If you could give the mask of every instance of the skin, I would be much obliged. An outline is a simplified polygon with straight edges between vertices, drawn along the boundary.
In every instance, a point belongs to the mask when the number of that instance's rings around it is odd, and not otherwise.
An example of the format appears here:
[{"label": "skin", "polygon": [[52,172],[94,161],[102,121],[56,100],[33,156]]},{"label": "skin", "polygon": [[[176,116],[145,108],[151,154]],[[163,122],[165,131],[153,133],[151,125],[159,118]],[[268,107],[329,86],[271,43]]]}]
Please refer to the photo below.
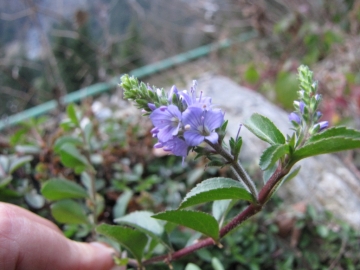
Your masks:
[{"label": "skin", "polygon": [[109,270],[114,266],[112,256],[115,253],[113,249],[99,243],[83,243],[77,242],[67,239],[56,225],[49,221],[26,210],[15,205],[0,202],[0,269],[15,270],[35,269],[80,270],[96,269],[99,270]]}]

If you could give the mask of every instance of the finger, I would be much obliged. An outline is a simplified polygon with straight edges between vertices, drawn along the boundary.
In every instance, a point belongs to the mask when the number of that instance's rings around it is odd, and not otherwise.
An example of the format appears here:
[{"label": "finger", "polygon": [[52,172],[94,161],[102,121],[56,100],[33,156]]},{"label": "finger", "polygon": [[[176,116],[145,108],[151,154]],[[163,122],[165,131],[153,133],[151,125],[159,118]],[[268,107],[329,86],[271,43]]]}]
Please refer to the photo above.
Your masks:
[{"label": "finger", "polygon": [[55,225],[39,217],[32,213],[18,207],[2,204],[0,207],[0,269],[14,269],[19,270],[24,269],[46,269],[73,270],[81,269],[88,270],[92,269],[107,270],[113,266],[112,256],[113,250],[102,245],[79,243],[68,239],[58,232]]},{"label": "finger", "polygon": [[62,234],[62,232],[55,224],[50,221],[35,214],[25,209],[15,205],[7,203],[0,202],[0,218],[5,218],[11,220],[15,218],[24,218],[43,225],[49,228]]}]

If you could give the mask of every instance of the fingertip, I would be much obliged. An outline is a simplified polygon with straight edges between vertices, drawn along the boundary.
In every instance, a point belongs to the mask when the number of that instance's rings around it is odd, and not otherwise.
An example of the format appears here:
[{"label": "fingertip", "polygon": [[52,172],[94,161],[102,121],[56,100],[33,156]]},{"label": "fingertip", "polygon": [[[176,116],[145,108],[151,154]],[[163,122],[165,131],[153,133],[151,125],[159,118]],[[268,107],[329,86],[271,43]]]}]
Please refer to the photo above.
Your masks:
[{"label": "fingertip", "polygon": [[73,254],[77,257],[75,261],[78,265],[73,268],[86,270],[89,269],[110,270],[114,266],[113,255],[115,254],[115,250],[105,245],[98,242],[86,243],[74,242],[72,243],[76,251]]}]

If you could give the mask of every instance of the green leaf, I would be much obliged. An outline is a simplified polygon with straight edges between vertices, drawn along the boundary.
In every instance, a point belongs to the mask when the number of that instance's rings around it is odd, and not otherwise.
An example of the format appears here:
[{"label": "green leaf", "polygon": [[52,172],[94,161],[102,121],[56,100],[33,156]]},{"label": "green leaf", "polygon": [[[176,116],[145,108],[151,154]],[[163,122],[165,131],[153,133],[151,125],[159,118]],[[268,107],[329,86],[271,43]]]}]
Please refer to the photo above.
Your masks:
[{"label": "green leaf", "polygon": [[27,154],[31,155],[38,154],[41,152],[41,148],[39,146],[31,145],[16,145],[15,147],[15,151],[19,154]]},{"label": "green leaf", "polygon": [[201,270],[201,268],[196,265],[192,263],[188,263],[185,268],[185,270]]},{"label": "green leaf", "polygon": [[273,145],[267,148],[262,154],[260,158],[260,164],[259,162],[260,167],[262,170],[266,170],[275,164],[278,160],[284,156],[289,153],[290,150],[289,145],[285,144],[281,144],[283,145]]},{"label": "green leaf", "polygon": [[239,182],[229,178],[219,177],[215,178],[212,178],[205,180],[200,183],[189,192],[183,200],[179,208],[180,209],[199,204],[203,203],[217,200],[232,199],[243,199],[252,202],[255,200],[249,191]]},{"label": "green leaf", "polygon": [[83,198],[87,198],[88,194],[86,190],[82,187],[76,183],[68,180],[62,179],[52,179],[50,180],[45,182],[41,190],[42,193],[45,198],[49,200],[72,199]]},{"label": "green leaf", "polygon": [[56,202],[51,205],[51,212],[56,221],[61,222],[59,223],[76,224],[90,224],[90,223],[86,215],[82,206],[78,203],[72,200],[61,200]]},{"label": "green leaf", "polygon": [[326,139],[321,139],[311,143],[309,143],[300,148],[296,150],[292,156],[292,160],[294,163],[300,160],[308,157],[313,156],[324,154],[331,153],[358,148],[360,148],[360,138],[358,139],[342,137],[331,137]]},{"label": "green leaf", "polygon": [[212,214],[219,223],[222,219],[224,219],[227,213],[231,207],[231,204],[232,200],[228,199],[230,200],[218,200],[213,202],[212,209]]},{"label": "green leaf", "polygon": [[263,181],[265,185],[267,182],[276,170],[278,165],[275,163],[263,172]]},{"label": "green leaf", "polygon": [[43,196],[37,193],[38,192],[34,189],[31,190],[24,194],[24,198],[25,200],[32,208],[36,209],[39,209],[43,207],[45,203],[45,200]]},{"label": "green leaf", "polygon": [[257,70],[256,69],[254,64],[250,64],[246,70],[244,74],[244,79],[249,83],[254,84],[259,81],[260,76]]},{"label": "green leaf", "polygon": [[214,270],[224,270],[224,267],[218,258],[214,257],[213,257],[211,261],[212,266]]},{"label": "green leaf", "polygon": [[216,219],[212,216],[206,213],[193,211],[181,210],[170,210],[151,216],[154,218],[164,220],[178,224],[192,229],[210,237],[217,241],[219,237],[219,227]]},{"label": "green leaf", "polygon": [[67,167],[72,168],[74,169],[76,173],[80,173],[86,169],[89,164],[86,158],[79,151],[73,144],[69,143],[65,143],[61,148],[60,150],[60,154],[61,162]]},{"label": "green leaf", "polygon": [[31,161],[32,161],[33,157],[31,156],[23,156],[21,157],[17,157],[12,160],[9,168],[9,174],[13,173],[14,171],[22,166],[27,163]]},{"label": "green leaf", "polygon": [[301,166],[298,166],[286,175],[284,177],[282,181],[284,183],[289,181],[295,177],[296,177],[299,172],[301,168]]},{"label": "green leaf", "polygon": [[18,192],[14,191],[10,189],[5,189],[7,188],[2,189],[0,186],[0,201],[3,202],[11,202],[13,200],[21,198],[23,195]]},{"label": "green leaf", "polygon": [[76,106],[72,103],[70,103],[67,107],[66,111],[68,116],[72,122],[73,123],[77,126],[80,126],[80,123],[78,118],[77,115],[75,107]]},{"label": "green leaf", "polygon": [[8,170],[11,162],[10,161],[10,157],[5,155],[0,155],[0,178],[5,177],[8,175]]},{"label": "green leaf", "polygon": [[172,249],[171,245],[166,234],[163,226],[161,226],[159,222],[152,217],[154,213],[146,211],[136,211],[129,214],[119,218],[115,219],[114,222],[119,224],[126,225],[133,227],[142,232],[166,246],[167,248]]},{"label": "green leaf", "polygon": [[253,134],[262,140],[267,142],[273,145],[276,144],[283,144],[285,143],[285,139],[284,135],[280,132],[273,122],[266,117],[259,114],[255,113],[247,120],[246,124],[244,124]]},{"label": "green leaf", "polygon": [[352,129],[350,129],[346,127],[334,127],[327,129],[324,131],[319,133],[312,136],[307,140],[306,144],[312,143],[323,139],[327,139],[333,137],[343,137],[356,139],[360,139],[360,131]]},{"label": "green leaf", "polygon": [[292,179],[298,174],[301,168],[301,166],[298,167],[290,172],[277,182],[277,184],[273,187],[269,193],[269,194],[266,200],[267,201],[273,196],[283,183],[284,183],[291,180]]},{"label": "green leaf", "polygon": [[2,178],[0,178],[0,189],[6,186],[12,181],[13,177],[11,175],[7,175],[9,176],[6,176]]},{"label": "green leaf", "polygon": [[100,224],[96,229],[97,232],[117,242],[129,250],[140,264],[142,258],[143,252],[148,241],[147,236],[143,233],[135,229],[127,227],[110,225],[106,224]]},{"label": "green leaf", "polygon": [[242,145],[242,137],[239,137],[236,142],[234,150],[234,154],[233,152],[235,159],[238,159],[241,149]]},{"label": "green leaf", "polygon": [[285,108],[291,110],[293,109],[293,102],[297,97],[297,90],[299,89],[298,76],[294,73],[292,73],[284,71],[281,71],[277,74],[276,78],[274,88],[276,95],[276,100]]},{"label": "green leaf", "polygon": [[65,143],[69,143],[73,145],[79,146],[83,144],[83,141],[80,139],[75,137],[69,136],[63,136],[59,138],[55,141],[54,147],[54,151],[57,153],[59,153],[61,149],[61,148]]},{"label": "green leaf", "polygon": [[113,208],[113,217],[116,218],[122,217],[125,213],[126,212],[127,206],[130,200],[133,196],[133,192],[130,190],[125,190],[118,198]]}]

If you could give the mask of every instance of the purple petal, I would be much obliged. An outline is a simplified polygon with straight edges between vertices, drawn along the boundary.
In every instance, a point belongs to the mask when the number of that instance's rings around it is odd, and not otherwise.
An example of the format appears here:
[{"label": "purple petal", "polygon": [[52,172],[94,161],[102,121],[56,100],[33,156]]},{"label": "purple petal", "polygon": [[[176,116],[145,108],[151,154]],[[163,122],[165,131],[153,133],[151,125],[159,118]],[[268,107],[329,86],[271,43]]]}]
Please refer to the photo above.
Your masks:
[{"label": "purple petal", "polygon": [[160,129],[158,133],[157,132],[157,137],[160,141],[165,142],[166,142],[171,139],[172,139],[176,129],[176,132],[178,129],[179,128],[175,129],[173,127],[169,126],[166,127],[161,129]]},{"label": "purple petal", "polygon": [[166,143],[164,149],[166,151],[171,151],[173,155],[180,156],[186,157],[187,156],[187,152],[188,146],[185,141],[177,137],[174,137],[174,138]]},{"label": "purple petal", "polygon": [[163,146],[164,145],[160,142],[159,142],[155,144],[154,147],[155,148],[162,148]]},{"label": "purple petal", "polygon": [[215,110],[211,111],[206,111],[206,113],[204,125],[211,131],[215,130],[215,129],[220,127],[223,124],[224,120],[224,114],[219,110]]},{"label": "purple petal", "polygon": [[190,106],[192,104],[192,100],[190,96],[189,95],[185,89],[181,94],[180,92],[180,98],[184,101],[187,106]]},{"label": "purple petal", "polygon": [[319,122],[318,124],[320,128],[320,132],[321,131],[329,126],[329,122],[327,121],[321,121],[323,122]]},{"label": "purple petal", "polygon": [[216,132],[212,132],[210,135],[205,137],[205,139],[206,139],[215,144],[218,142],[218,134]]},{"label": "purple petal", "polygon": [[204,136],[200,134],[200,133],[195,130],[189,130],[191,131],[187,131],[184,133],[184,137],[186,142],[189,146],[197,146],[203,142],[204,140]]},{"label": "purple petal", "polygon": [[294,112],[293,112],[289,114],[289,120],[295,122],[299,124],[301,123],[301,120],[299,116]]},{"label": "purple petal", "polygon": [[148,103],[148,107],[153,111],[157,108],[156,107],[153,103]]},{"label": "purple petal", "polygon": [[155,110],[150,114],[150,118],[154,126],[160,128],[164,128],[170,125],[173,126],[174,124],[174,120],[176,120],[176,118],[179,122],[181,118],[181,113],[178,108],[174,105],[169,105],[168,107],[164,106],[166,108],[164,109],[163,110],[163,106]]},{"label": "purple petal", "polygon": [[203,111],[201,108],[195,107],[190,107],[183,112],[182,121],[184,125],[190,125],[192,129],[197,129],[197,127],[202,125],[201,120],[201,116],[203,115]]}]

